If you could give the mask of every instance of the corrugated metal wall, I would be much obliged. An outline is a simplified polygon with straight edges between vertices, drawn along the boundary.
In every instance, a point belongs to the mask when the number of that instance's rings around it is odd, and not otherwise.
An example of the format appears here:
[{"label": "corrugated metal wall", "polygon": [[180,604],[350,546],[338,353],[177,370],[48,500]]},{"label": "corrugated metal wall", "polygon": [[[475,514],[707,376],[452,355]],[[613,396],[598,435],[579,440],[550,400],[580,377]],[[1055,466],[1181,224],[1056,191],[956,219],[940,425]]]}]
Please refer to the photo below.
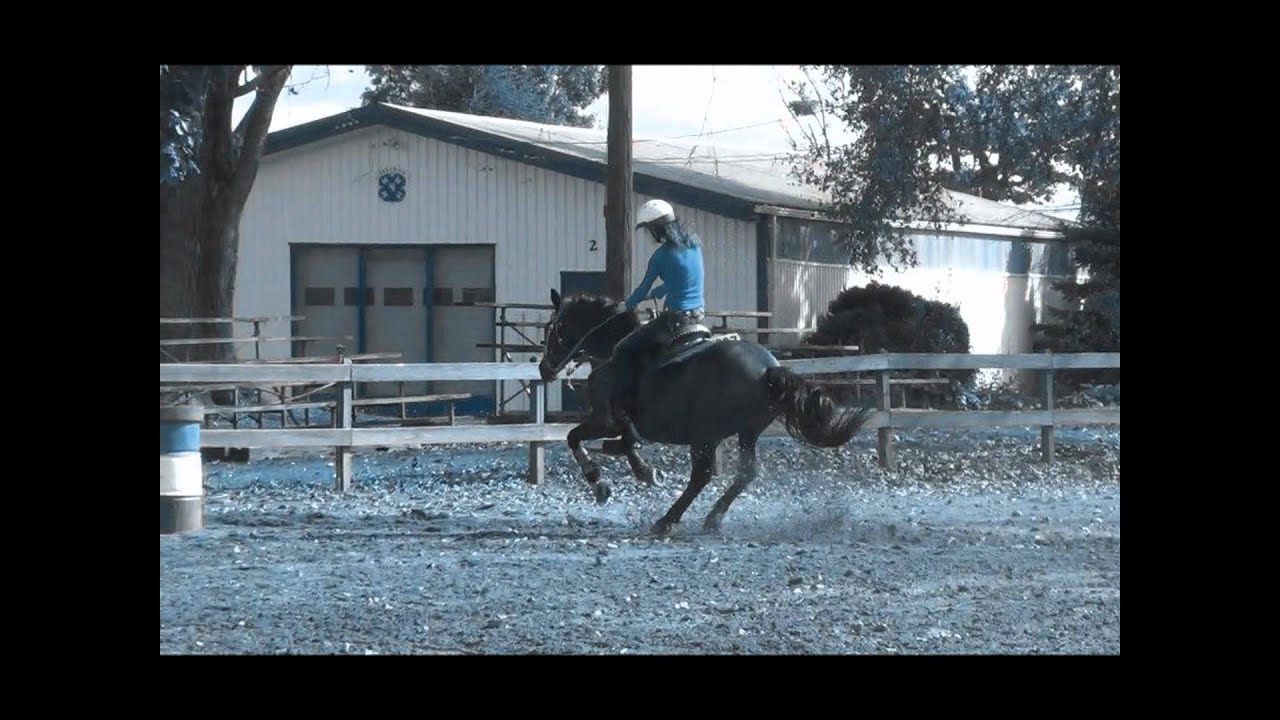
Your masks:
[{"label": "corrugated metal wall", "polygon": [[[389,128],[374,127],[264,158],[242,219],[235,308],[236,315],[286,315],[290,314],[289,243],[382,244],[495,244],[496,301],[549,304],[549,289],[558,285],[561,270],[602,271],[605,266],[604,185]],[[704,239],[707,303],[712,310],[754,310],[756,306],[756,225],[676,205],[678,216]],[[406,175],[406,195],[402,202],[385,202],[378,197],[378,178],[391,167]],[[635,235],[632,286],[642,278],[653,246],[646,234]],[[542,320],[546,313],[508,311],[508,320]],[[287,322],[268,329],[270,335],[289,335]],[[283,344],[269,349],[272,356],[286,356],[289,349]],[[550,408],[559,408],[559,389],[552,388]],[[635,207],[650,198],[636,195]],[[515,360],[528,361],[528,353]]]},{"label": "corrugated metal wall", "polygon": [[941,236],[932,234],[913,236],[920,259],[920,266],[904,271],[885,270],[882,276],[876,279],[849,266],[776,259],[770,261],[773,296],[773,324],[780,326],[813,326],[839,292],[852,285],[864,285],[874,279],[881,283],[901,286],[925,298],[956,304],[970,331],[971,352],[986,354],[1029,352],[1031,347],[1029,325],[1043,320],[1046,306],[1062,306],[1062,297],[1048,285],[1055,275],[1044,271],[1055,268],[1057,252],[1050,253],[1048,244],[965,236]]}]

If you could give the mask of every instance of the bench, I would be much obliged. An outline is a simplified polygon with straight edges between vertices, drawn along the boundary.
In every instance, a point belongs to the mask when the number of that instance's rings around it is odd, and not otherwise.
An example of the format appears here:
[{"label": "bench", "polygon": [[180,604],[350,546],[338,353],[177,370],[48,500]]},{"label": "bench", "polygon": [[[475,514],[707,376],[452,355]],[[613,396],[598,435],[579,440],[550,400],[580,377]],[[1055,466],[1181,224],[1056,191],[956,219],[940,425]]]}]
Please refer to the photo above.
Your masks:
[{"label": "bench", "polygon": [[[407,417],[407,403],[421,403],[444,402],[448,404],[449,410],[449,417],[448,424],[451,426],[456,424],[455,403],[459,401],[467,400],[473,397],[470,393],[446,393],[438,394],[365,398],[356,399],[352,401],[353,408],[360,407],[401,404],[401,414],[399,418],[388,418],[372,422],[398,422],[402,424],[410,424],[411,419]],[[415,420],[411,422],[419,422]]]}]

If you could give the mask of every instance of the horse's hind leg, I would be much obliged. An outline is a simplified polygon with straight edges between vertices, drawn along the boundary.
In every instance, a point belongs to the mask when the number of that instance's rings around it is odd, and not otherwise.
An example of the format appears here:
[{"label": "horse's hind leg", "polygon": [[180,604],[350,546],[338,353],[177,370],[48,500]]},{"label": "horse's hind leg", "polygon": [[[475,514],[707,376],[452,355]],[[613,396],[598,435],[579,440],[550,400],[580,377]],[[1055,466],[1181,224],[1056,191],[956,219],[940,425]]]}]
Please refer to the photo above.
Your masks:
[{"label": "horse's hind leg", "polygon": [[709,512],[704,522],[704,532],[715,532],[719,530],[722,519],[732,503],[737,497],[757,476],[758,465],[756,453],[756,447],[759,434],[739,434],[739,463],[735,480]]},{"label": "horse's hind leg", "polygon": [[682,494],[661,519],[656,522],[652,528],[653,533],[659,535],[666,535],[675,524],[679,522],[685,511],[710,480],[711,476],[712,455],[714,451],[714,445],[697,445],[691,448],[692,464],[692,471],[690,483]]},{"label": "horse's hind leg", "polygon": [[582,446],[583,440],[591,440],[609,436],[615,434],[609,426],[601,424],[585,423],[570,430],[568,437],[568,444],[586,479],[591,488],[598,503],[604,503],[611,496],[611,488],[607,482],[600,480],[600,469],[597,463],[591,459]]}]

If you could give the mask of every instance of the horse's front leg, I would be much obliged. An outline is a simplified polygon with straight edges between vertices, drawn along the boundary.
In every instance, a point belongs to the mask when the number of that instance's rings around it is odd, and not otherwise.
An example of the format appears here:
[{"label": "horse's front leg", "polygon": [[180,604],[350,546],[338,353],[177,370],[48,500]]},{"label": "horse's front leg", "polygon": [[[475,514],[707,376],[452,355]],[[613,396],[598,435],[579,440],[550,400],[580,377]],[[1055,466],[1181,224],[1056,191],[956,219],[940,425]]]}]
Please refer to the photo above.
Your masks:
[{"label": "horse's front leg", "polygon": [[593,418],[589,418],[587,422],[577,426],[568,433],[568,444],[575,459],[579,465],[586,479],[592,490],[597,502],[602,504],[608,500],[612,492],[608,482],[600,480],[600,469],[597,463],[590,458],[582,444],[583,440],[590,440],[612,436],[618,434],[611,427],[606,424],[595,422]]},{"label": "horse's front leg", "polygon": [[627,442],[626,447],[626,455],[630,466],[637,480],[643,485],[647,487],[651,487],[655,486],[655,473],[652,467],[643,460],[640,456],[632,443]]},{"label": "horse's front leg", "polygon": [[636,448],[634,440],[628,432],[622,438],[605,440],[602,446],[601,452],[610,456],[625,455],[636,479],[644,486],[651,487],[655,485],[655,473],[651,466],[642,459]]}]

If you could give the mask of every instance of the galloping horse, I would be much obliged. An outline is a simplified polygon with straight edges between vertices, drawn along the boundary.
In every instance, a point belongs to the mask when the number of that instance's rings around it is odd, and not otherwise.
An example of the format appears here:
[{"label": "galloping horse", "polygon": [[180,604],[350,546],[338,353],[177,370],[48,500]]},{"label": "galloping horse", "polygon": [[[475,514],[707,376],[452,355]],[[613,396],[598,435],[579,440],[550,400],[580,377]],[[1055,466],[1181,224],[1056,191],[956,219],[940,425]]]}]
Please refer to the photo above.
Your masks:
[{"label": "galloping horse", "polygon": [[632,427],[620,427],[608,411],[609,388],[614,380],[608,360],[616,343],[641,324],[636,312],[609,298],[587,295],[563,298],[552,288],[553,315],[546,329],[546,341],[539,369],[543,379],[550,382],[570,362],[590,359],[594,368],[588,379],[590,414],[568,434],[568,444],[598,502],[604,503],[612,493],[608,483],[600,479],[600,469],[581,446],[584,440],[621,437],[620,446],[638,480],[652,482],[652,469],[636,453],[635,440],[690,446],[692,463],[691,480],[683,493],[651,530],[656,534],[667,535],[711,478],[717,445],[735,434],[741,454],[735,479],[704,520],[704,530],[714,532],[733,501],[757,475],[756,444],[761,433],[779,416],[792,437],[813,447],[833,448],[847,443],[867,421],[871,408],[837,410],[828,394],[781,365],[771,353],[757,343],[736,339],[712,339],[708,330],[680,339],[671,347],[641,359]]}]

